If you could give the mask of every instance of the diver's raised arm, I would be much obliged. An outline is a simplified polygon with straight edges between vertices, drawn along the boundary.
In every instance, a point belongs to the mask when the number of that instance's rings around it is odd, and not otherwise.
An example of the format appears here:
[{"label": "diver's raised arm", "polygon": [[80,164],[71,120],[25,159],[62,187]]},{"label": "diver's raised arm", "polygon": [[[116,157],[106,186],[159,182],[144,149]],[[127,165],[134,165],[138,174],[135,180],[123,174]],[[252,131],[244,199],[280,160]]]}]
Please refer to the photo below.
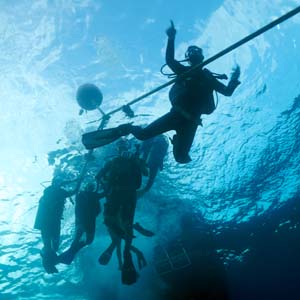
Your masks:
[{"label": "diver's raised arm", "polygon": [[173,21],[171,19],[171,25],[166,31],[167,37],[168,35],[168,40],[167,44],[166,53],[165,60],[166,58],[166,63],[171,70],[177,75],[182,73],[186,71],[186,67],[184,66],[176,60],[175,59],[175,43],[176,29],[175,29]]},{"label": "diver's raised arm", "polygon": [[217,80],[216,81],[214,88],[216,91],[224,95],[225,96],[230,96],[232,95],[234,91],[241,82],[239,80],[240,73],[240,69],[239,65],[236,65],[236,66],[233,70],[230,80],[227,86]]},{"label": "diver's raised arm", "polygon": [[176,35],[176,30],[174,24],[172,20],[170,20],[171,24],[171,25],[168,29],[167,27],[166,33],[168,37],[168,39],[174,40]]}]

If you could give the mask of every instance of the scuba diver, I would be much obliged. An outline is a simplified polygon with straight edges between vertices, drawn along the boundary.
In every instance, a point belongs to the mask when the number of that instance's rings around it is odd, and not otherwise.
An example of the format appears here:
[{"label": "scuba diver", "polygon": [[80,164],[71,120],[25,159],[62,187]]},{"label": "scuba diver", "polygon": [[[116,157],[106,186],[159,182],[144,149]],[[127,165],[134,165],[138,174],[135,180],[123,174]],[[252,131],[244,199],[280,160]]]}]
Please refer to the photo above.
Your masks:
[{"label": "scuba diver", "polygon": [[[123,253],[123,262],[121,267],[122,277],[122,283],[129,285],[135,283],[138,275],[132,260],[131,252],[132,248],[133,230],[133,225],[136,206],[137,196],[136,190],[140,188],[142,181],[143,165],[137,154],[130,153],[128,147],[128,142],[125,138],[118,143],[119,151],[119,155],[106,163],[96,176],[96,179],[102,186],[106,195],[106,202],[104,206],[104,223],[107,227],[112,239],[112,245],[100,256],[99,261],[102,264],[107,264],[115,247],[117,248],[117,254],[120,259],[121,255],[121,239],[125,240],[125,245]],[[122,260],[119,260],[120,265]]]},{"label": "scuba diver", "polygon": [[163,170],[163,162],[168,150],[169,144],[167,137],[161,134],[153,138],[148,139],[143,142],[141,146],[142,159],[145,161],[148,168],[149,169],[148,180],[145,187],[139,191],[139,196],[143,195],[146,192],[150,190],[159,171]]},{"label": "scuba diver", "polygon": [[170,69],[174,72],[177,77],[175,84],[171,88],[169,95],[172,107],[170,111],[146,127],[135,126],[130,123],[121,125],[115,128],[95,131],[82,135],[82,141],[87,149],[91,149],[105,145],[125,135],[132,134],[139,140],[145,140],[171,130],[177,131],[172,140],[174,158],[179,163],[187,163],[191,161],[189,154],[198,125],[202,125],[201,118],[201,114],[210,114],[216,109],[213,96],[213,91],[218,92],[225,96],[231,96],[239,84],[240,69],[238,65],[232,73],[231,78],[227,86],[222,83],[207,69],[200,67],[204,60],[202,49],[196,46],[189,46],[185,54],[186,59],[191,66],[186,66],[174,59],[174,46],[176,30],[171,20],[171,26],[165,31],[168,37],[168,41],[166,51],[166,62]]},{"label": "scuba diver", "polygon": [[[75,199],[75,236],[73,241],[69,249],[59,255],[58,260],[60,263],[69,264],[74,260],[75,256],[81,248],[91,244],[93,241],[95,236],[96,222],[97,216],[101,213],[101,208],[99,200],[105,197],[105,193],[98,193],[95,191],[96,185],[91,182],[86,185],[85,190],[79,192]],[[85,233],[85,241],[80,240]]]},{"label": "scuba diver", "polygon": [[60,241],[61,221],[63,213],[65,203],[66,199],[76,194],[77,190],[72,191],[68,191],[61,187],[71,182],[72,181],[67,181],[63,182],[59,177],[54,177],[52,181],[51,185],[44,190],[43,195],[40,199],[36,217],[34,225],[34,228],[40,230],[44,246],[41,252],[42,259],[42,263],[45,270],[48,274],[59,273],[55,266],[57,263],[57,256],[56,252],[58,251]]}]

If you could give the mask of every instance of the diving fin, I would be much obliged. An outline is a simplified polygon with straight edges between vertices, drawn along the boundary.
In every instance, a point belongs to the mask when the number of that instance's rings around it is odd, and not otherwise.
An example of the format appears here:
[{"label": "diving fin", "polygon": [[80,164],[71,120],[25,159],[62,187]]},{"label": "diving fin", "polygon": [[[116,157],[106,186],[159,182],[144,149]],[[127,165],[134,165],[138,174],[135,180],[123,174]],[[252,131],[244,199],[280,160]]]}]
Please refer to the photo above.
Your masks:
[{"label": "diving fin", "polygon": [[70,248],[58,256],[58,262],[68,265],[70,265],[81,248],[83,248],[86,244],[87,243],[80,241],[82,242],[76,243],[78,244],[73,244]]},{"label": "diving fin", "polygon": [[49,274],[58,273],[58,271],[56,267],[55,268],[55,264],[52,263],[48,260],[44,258],[42,258],[42,264],[46,272],[47,273]]},{"label": "diving fin", "polygon": [[137,251],[139,252],[136,252],[136,254],[138,265],[140,270],[144,268],[146,265],[147,267],[147,262],[145,258],[143,253],[141,251]]},{"label": "diving fin", "polygon": [[58,259],[60,263],[64,264],[69,265],[71,264],[75,257],[75,253],[69,249],[69,250],[66,251],[59,255]]},{"label": "diving fin", "polygon": [[48,274],[58,273],[58,271],[56,267],[55,266],[57,263],[57,255],[54,251],[50,250],[43,249],[40,253],[40,254],[42,258],[42,264],[45,270]]},{"label": "diving fin", "polygon": [[138,276],[138,274],[133,263],[131,253],[126,251],[124,254],[124,261],[122,269],[122,283],[126,285],[130,285],[136,283]]},{"label": "diving fin", "polygon": [[130,122],[129,124],[127,124],[121,125],[115,128],[99,130],[83,134],[82,137],[82,142],[86,149],[92,149],[106,145],[111,143],[123,136],[129,134],[132,126]]},{"label": "diving fin", "polygon": [[118,128],[112,128],[114,129],[109,129],[99,130],[83,134],[82,137],[82,142],[86,149],[90,150],[99,147],[109,144],[116,140],[121,136],[118,131]]},{"label": "diving fin", "polygon": [[140,233],[141,234],[148,237],[151,237],[155,235],[152,231],[148,230],[143,227],[138,223],[136,223],[133,225],[133,229],[134,229]]},{"label": "diving fin", "polygon": [[112,254],[112,253],[109,249],[105,251],[100,255],[98,260],[99,264],[103,265],[107,265],[109,262],[111,258]]}]

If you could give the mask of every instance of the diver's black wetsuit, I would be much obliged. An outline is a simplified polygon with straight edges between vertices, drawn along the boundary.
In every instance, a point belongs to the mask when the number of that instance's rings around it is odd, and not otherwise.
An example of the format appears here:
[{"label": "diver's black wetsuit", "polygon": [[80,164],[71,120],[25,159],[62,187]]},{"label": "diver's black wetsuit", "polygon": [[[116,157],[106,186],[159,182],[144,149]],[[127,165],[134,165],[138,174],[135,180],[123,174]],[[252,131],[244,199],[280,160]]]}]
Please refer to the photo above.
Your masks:
[{"label": "diver's black wetsuit", "polygon": [[[91,191],[81,191],[77,196],[75,202],[75,226],[76,230],[74,239],[69,249],[62,253],[59,257],[58,261],[62,263],[69,264],[74,260],[75,256],[81,248],[92,243],[94,239],[95,235],[96,223],[96,219],[99,214],[101,210],[99,200],[104,197],[104,193],[99,193]],[[83,234],[87,235],[85,241],[81,241]]]},{"label": "diver's black wetsuit", "polygon": [[[174,147],[174,156],[177,162],[185,163],[189,161],[188,154],[193,142],[194,137],[199,123],[199,119],[202,114],[208,113],[208,109],[211,113],[214,108],[213,95],[214,90],[226,96],[231,96],[239,83],[238,81],[232,81],[226,86],[216,79],[209,70],[198,68],[191,72],[187,78],[175,84],[179,87],[181,85],[185,92],[181,96],[179,90],[176,97],[177,98],[172,100],[172,110],[143,129],[135,125],[131,132],[135,137],[141,140],[145,140],[165,132],[172,130],[176,131],[175,141],[173,141]],[[171,70],[177,75],[187,72],[192,67],[183,65],[174,58],[174,39],[169,38],[166,51],[166,61]]]},{"label": "diver's black wetsuit", "polygon": [[[97,176],[97,180],[103,179],[105,187],[106,197],[107,201],[104,207],[104,221],[107,226],[114,230],[123,238],[125,236],[132,237],[132,228],[136,203],[136,190],[140,188],[142,181],[142,175],[140,166],[137,159],[130,157],[124,157],[120,156],[115,158],[107,163]],[[120,218],[123,228],[120,228],[119,225],[114,222],[115,218]]]},{"label": "diver's black wetsuit", "polygon": [[113,241],[123,239],[125,240],[125,245],[123,257],[124,261],[122,269],[122,280],[124,284],[131,284],[135,282],[138,277],[133,264],[130,252],[133,235],[133,224],[137,198],[136,190],[140,188],[142,181],[142,174],[138,159],[134,157],[126,157],[120,156],[106,163],[106,164],[96,177],[97,181],[102,181],[106,195],[107,202],[104,207],[104,222],[110,233]]},{"label": "diver's black wetsuit", "polygon": [[59,247],[60,239],[61,223],[64,207],[65,202],[67,198],[73,195],[76,191],[67,191],[63,189],[60,186],[52,185],[44,190],[44,193],[40,200],[36,217],[34,225],[34,229],[40,229],[44,247],[41,253],[43,265],[47,273],[57,273],[55,266],[57,258],[56,253]]},{"label": "diver's black wetsuit", "polygon": [[159,135],[155,137],[144,141],[141,146],[141,151],[143,159],[146,163],[146,164],[149,169],[148,180],[146,185],[142,191],[143,193],[149,191],[152,186],[157,175],[159,171],[163,169],[163,164],[165,156],[166,156],[169,145],[168,138],[163,135]]},{"label": "diver's black wetsuit", "polygon": [[42,197],[40,200],[37,215],[35,221],[34,228],[41,230],[41,233],[45,248],[54,250],[55,252],[58,250],[60,239],[61,221],[64,208],[65,200],[74,194],[74,191],[69,192],[61,188],[52,185],[45,189]]},{"label": "diver's black wetsuit", "polygon": [[213,90],[227,96],[231,96],[236,88],[240,83],[238,80],[239,68],[235,70],[227,86],[218,81],[208,69],[195,68],[195,63],[191,66],[186,66],[182,64],[174,58],[174,38],[171,38],[169,32],[168,37],[168,42],[166,52],[166,63],[175,74],[180,75],[190,70],[184,79],[180,78],[177,81],[172,87],[169,94],[172,106],[171,111],[161,117],[146,127],[134,126],[130,124],[123,124],[116,128],[86,133],[82,136],[82,142],[88,150],[108,144],[125,135],[132,134],[139,140],[146,140],[163,133],[172,130],[176,131],[173,140],[173,151],[175,160],[180,163],[186,163],[190,161],[189,152],[192,145],[197,128],[201,122],[200,118],[202,114],[211,114],[215,108],[213,97]]},{"label": "diver's black wetsuit", "polygon": [[75,207],[75,221],[76,229],[82,233],[86,233],[86,244],[92,243],[95,233],[96,219],[99,214],[101,210],[99,200],[104,197],[104,193],[99,193],[91,191],[81,191],[76,198]]}]

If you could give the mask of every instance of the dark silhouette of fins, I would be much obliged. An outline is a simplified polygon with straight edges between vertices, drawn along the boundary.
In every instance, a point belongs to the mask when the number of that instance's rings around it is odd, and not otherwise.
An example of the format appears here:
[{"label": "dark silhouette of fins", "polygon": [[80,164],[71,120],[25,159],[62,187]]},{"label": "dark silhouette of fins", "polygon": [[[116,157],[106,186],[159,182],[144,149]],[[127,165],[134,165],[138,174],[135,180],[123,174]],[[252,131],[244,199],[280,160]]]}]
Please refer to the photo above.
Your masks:
[{"label": "dark silhouette of fins", "polygon": [[122,269],[122,283],[125,285],[131,285],[137,282],[138,274],[133,263],[132,258],[130,251],[129,251],[125,253],[124,254],[124,261]]},{"label": "dark silhouette of fins", "polygon": [[50,262],[46,259],[42,259],[42,264],[46,272],[47,273],[49,274],[58,273],[58,271],[54,264]]},{"label": "dark silhouette of fins", "polygon": [[83,134],[82,137],[82,142],[86,149],[90,150],[99,147],[109,144],[121,137],[130,133],[130,130],[132,126],[131,124],[125,124],[119,126],[115,128],[99,130]]},{"label": "dark silhouette of fins", "polygon": [[60,263],[67,264],[65,265],[70,265],[74,259],[75,257],[75,253],[74,251],[70,251],[70,249],[66,251],[60,255],[59,256],[58,258]]},{"label": "dark silhouette of fins", "polygon": [[100,256],[98,260],[99,264],[103,265],[107,265],[108,264],[110,260],[112,255],[111,251],[107,250],[103,252]]},{"label": "dark silhouette of fins", "polygon": [[45,270],[48,274],[58,273],[58,271],[56,267],[55,266],[57,263],[57,256],[55,252],[53,251],[46,251],[43,249],[40,253],[42,257],[42,264]]},{"label": "dark silhouette of fins", "polygon": [[90,150],[99,147],[109,144],[114,141],[118,139],[120,136],[118,132],[117,128],[115,128],[111,129],[99,130],[83,134],[82,137],[82,142],[86,149]]},{"label": "dark silhouette of fins", "polygon": [[67,250],[58,256],[58,262],[61,263],[65,264],[70,265],[74,259],[76,255],[80,250],[82,248],[87,244],[84,242],[80,242],[77,244],[72,245],[68,250]]},{"label": "dark silhouette of fins", "polygon": [[143,227],[138,223],[136,223],[133,225],[133,229],[137,231],[141,234],[145,236],[150,237],[154,236],[154,233],[152,231],[148,230]]}]

